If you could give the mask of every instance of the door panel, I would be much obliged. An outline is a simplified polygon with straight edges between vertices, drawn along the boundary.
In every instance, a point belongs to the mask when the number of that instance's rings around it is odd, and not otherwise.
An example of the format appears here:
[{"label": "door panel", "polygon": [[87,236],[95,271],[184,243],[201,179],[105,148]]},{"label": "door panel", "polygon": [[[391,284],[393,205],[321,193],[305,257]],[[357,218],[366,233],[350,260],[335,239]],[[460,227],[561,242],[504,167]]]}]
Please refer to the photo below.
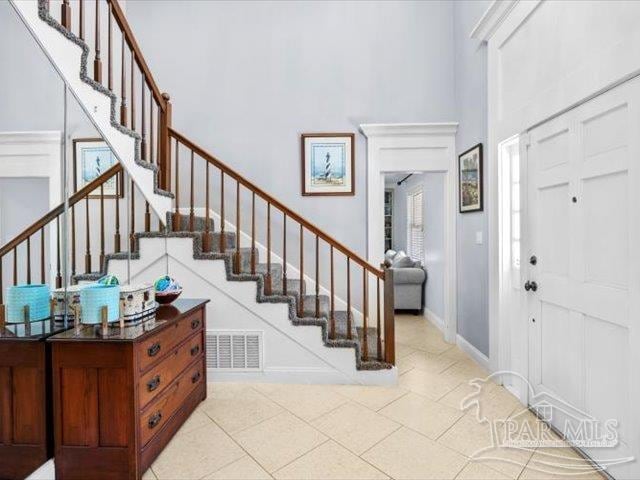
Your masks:
[{"label": "door panel", "polygon": [[[585,452],[598,461],[640,456],[637,435],[639,420],[637,405],[639,398],[637,356],[640,340],[638,325],[640,310],[640,263],[632,245],[638,245],[640,216],[637,210],[638,156],[640,82],[635,79],[531,131],[527,157],[528,255],[538,256],[537,266],[527,265],[526,278],[539,284],[537,291],[528,291],[530,363],[529,377],[536,394],[529,399],[532,406],[552,405],[550,422],[570,439],[580,438],[580,420],[595,421],[602,425],[609,420],[616,420],[619,443],[616,448],[584,448]],[[639,462],[633,461],[609,467],[608,471],[616,478],[639,478],[640,474]]]}]

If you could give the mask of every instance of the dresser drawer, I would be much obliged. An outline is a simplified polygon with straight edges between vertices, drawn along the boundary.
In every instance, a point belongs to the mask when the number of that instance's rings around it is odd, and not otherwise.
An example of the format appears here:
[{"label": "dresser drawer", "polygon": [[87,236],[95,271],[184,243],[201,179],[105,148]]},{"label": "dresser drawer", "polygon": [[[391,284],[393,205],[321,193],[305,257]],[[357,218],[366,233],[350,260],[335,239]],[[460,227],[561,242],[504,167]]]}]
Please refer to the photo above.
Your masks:
[{"label": "dresser drawer", "polygon": [[150,404],[140,418],[141,444],[144,446],[152,439],[154,435],[162,429],[163,425],[169,421],[174,413],[179,409],[186,397],[206,380],[202,358],[199,358],[160,396]]},{"label": "dresser drawer", "polygon": [[148,339],[140,343],[138,347],[138,366],[140,371],[143,371],[152,365],[158,362],[173,350],[173,348],[197,331],[202,330],[203,324],[203,316],[202,309],[194,312]]},{"label": "dresser drawer", "polygon": [[141,408],[151,401],[176,379],[175,378],[197,357],[201,356],[203,351],[202,338],[202,333],[199,331],[180,346],[176,348],[159,363],[151,367],[139,380],[139,405]]}]

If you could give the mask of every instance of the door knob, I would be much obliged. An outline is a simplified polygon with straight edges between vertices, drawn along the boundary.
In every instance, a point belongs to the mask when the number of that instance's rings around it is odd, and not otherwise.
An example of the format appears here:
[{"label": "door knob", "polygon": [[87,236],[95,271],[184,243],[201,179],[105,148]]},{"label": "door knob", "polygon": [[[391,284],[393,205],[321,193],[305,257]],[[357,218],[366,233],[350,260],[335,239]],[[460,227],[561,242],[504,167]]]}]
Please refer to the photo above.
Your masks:
[{"label": "door knob", "polygon": [[525,290],[527,291],[531,291],[536,292],[538,287],[537,283],[534,281],[527,281],[524,286]]}]

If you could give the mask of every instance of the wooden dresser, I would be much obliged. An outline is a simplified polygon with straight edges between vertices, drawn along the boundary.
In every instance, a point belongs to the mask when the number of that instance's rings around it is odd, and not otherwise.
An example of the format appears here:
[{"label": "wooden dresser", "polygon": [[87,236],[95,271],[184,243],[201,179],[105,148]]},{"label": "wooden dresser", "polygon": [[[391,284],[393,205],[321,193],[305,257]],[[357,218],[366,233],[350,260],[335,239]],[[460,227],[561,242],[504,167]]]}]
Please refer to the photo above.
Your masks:
[{"label": "wooden dresser", "polygon": [[52,353],[56,478],[60,480],[73,479],[139,479],[200,402],[206,398],[205,313],[206,300],[179,299],[169,306],[162,306],[157,310],[155,322],[147,322],[141,327],[126,328],[123,332],[115,328],[104,338],[95,326],[86,326],[78,333],[72,330],[51,337]]},{"label": "wooden dresser", "polygon": [[53,456],[53,436],[51,416],[51,387],[50,350],[44,340],[53,334],[60,333],[63,329],[57,328],[50,320],[39,322],[32,322],[27,329],[24,324],[11,324],[0,327],[0,479],[23,479]]}]

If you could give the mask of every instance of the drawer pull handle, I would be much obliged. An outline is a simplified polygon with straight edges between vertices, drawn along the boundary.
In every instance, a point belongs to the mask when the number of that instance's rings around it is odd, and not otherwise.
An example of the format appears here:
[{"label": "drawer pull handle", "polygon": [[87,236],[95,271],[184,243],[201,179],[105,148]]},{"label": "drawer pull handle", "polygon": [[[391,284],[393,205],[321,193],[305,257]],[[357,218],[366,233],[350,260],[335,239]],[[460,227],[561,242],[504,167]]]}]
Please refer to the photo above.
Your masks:
[{"label": "drawer pull handle", "polygon": [[196,356],[200,351],[200,347],[201,346],[197,345],[193,347],[192,347],[190,351],[191,355],[192,356]]},{"label": "drawer pull handle", "polygon": [[149,429],[153,429],[154,428],[161,422],[162,418],[162,414],[159,410],[159,412],[157,412],[149,418],[148,425]]},{"label": "drawer pull handle", "polygon": [[200,325],[200,319],[193,319],[191,323],[191,328],[193,329],[197,329]]},{"label": "drawer pull handle", "polygon": [[201,374],[198,370],[192,377],[192,383],[196,383],[200,380],[201,376]]},{"label": "drawer pull handle", "polygon": [[152,392],[157,389],[160,384],[160,375],[157,375],[151,379],[147,384],[148,392]]},{"label": "drawer pull handle", "polygon": [[153,357],[157,355],[160,351],[161,350],[161,346],[159,343],[155,343],[150,347],[149,347],[147,351],[149,357]]}]

